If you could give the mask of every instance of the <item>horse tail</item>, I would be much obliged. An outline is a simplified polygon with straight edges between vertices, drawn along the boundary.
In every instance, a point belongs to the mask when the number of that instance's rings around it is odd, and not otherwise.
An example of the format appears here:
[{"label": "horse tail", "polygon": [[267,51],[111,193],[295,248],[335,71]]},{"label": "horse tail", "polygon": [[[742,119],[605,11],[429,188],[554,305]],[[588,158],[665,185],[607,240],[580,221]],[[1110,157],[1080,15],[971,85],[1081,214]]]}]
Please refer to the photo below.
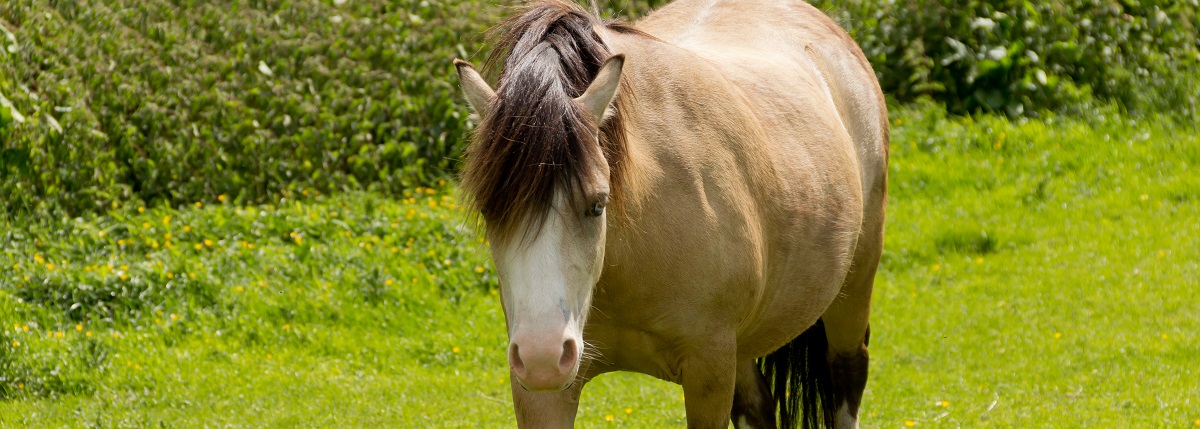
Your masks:
[{"label": "horse tail", "polygon": [[831,373],[827,358],[828,343],[823,321],[819,319],[816,323],[783,347],[757,361],[766,379],[778,412],[781,429],[816,429],[833,427],[835,411],[831,385]]}]

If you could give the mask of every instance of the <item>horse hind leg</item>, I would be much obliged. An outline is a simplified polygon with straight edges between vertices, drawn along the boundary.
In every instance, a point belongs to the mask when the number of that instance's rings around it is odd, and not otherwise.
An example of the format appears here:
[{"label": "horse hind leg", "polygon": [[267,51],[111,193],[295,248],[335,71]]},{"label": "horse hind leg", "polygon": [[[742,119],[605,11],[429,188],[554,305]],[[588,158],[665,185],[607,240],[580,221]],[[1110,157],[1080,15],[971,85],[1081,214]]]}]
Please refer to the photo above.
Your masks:
[{"label": "horse hind leg", "polygon": [[749,360],[738,364],[734,398],[731,419],[736,429],[772,429],[776,428],[774,400],[770,388],[759,367],[758,363],[753,360]]},{"label": "horse hind leg", "polygon": [[858,415],[867,380],[869,359],[867,344],[869,340],[869,326],[863,337],[862,342],[856,350],[848,352],[835,352],[831,349],[829,355],[830,387],[832,404],[836,409],[834,416],[834,428],[841,429],[856,429],[858,425]]},{"label": "horse hind leg", "polygon": [[868,349],[870,301],[879,252],[864,249],[860,249],[850,274],[839,296],[822,315],[828,344],[827,357],[830,380],[830,406],[834,411],[834,427],[838,429],[853,429],[858,427],[858,414],[867,379],[869,359]]}]

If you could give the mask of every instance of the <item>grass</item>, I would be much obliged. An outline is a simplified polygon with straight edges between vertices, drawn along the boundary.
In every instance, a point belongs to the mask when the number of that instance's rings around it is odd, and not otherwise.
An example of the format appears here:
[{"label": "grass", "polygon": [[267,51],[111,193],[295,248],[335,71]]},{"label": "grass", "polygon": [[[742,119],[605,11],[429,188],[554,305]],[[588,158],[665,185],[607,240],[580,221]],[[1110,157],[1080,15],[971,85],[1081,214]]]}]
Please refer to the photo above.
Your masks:
[{"label": "grass", "polygon": [[[238,207],[230,203],[180,207],[120,207],[103,215],[69,219],[9,218],[0,232],[0,427],[505,427],[513,421],[506,375],[504,323],[485,246],[463,220],[450,187],[388,198],[373,194],[313,195],[268,206]],[[862,427],[1200,427],[1200,369],[1193,362],[1200,352],[1200,317],[1194,296],[1200,274],[1200,177],[1191,172],[1200,162],[1197,130],[1165,123],[1139,122],[1105,111],[1090,119],[1013,122],[997,117],[946,118],[937,107],[922,106],[894,111],[888,236],[874,303],[871,376],[864,404]],[[581,427],[682,427],[684,422],[680,388],[631,373],[600,377],[585,390],[578,421]]]}]

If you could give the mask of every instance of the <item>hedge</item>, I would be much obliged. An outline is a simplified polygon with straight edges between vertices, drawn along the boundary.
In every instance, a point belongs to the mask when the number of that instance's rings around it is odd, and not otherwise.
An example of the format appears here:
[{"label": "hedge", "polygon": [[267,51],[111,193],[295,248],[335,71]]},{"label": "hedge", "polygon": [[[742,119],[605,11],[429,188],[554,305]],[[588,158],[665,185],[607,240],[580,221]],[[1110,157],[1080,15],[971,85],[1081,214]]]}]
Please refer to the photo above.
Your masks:
[{"label": "hedge", "polygon": [[1114,104],[1136,114],[1165,113],[1190,121],[1199,119],[1200,83],[1200,37],[1196,0],[903,0],[883,2],[867,0],[819,0],[817,4],[844,25],[862,47],[874,67],[885,92],[902,103],[928,96],[942,103],[953,113],[1000,112],[1019,117],[1047,110],[1089,115],[1092,99]]},{"label": "hedge", "polygon": [[469,57],[481,48],[479,33],[502,12],[500,7],[466,0],[328,0],[318,1],[256,0],[11,0],[0,4],[0,155],[0,212],[77,212],[105,208],[130,200],[151,204],[179,204],[228,198],[240,202],[259,202],[317,192],[367,188],[390,193],[449,177],[454,169],[459,143],[469,125],[459,102],[451,62],[454,57]]},{"label": "hedge", "polygon": [[[129,202],[176,205],[224,199],[247,204],[299,197],[307,193],[365,189],[390,193],[451,178],[470,122],[450,62],[453,57],[479,59],[486,50],[479,35],[508,11],[504,6],[473,0],[8,0],[0,3],[0,213],[50,213],[72,215]],[[845,26],[865,50],[887,94],[899,103],[931,97],[955,113],[1002,112],[1018,117],[1048,110],[1088,115],[1095,99],[1140,114],[1164,113],[1191,121],[1198,119],[1200,44],[1196,1],[1144,0],[895,0],[813,0]],[[636,17],[666,2],[661,0],[615,0],[603,3],[605,16]]]}]

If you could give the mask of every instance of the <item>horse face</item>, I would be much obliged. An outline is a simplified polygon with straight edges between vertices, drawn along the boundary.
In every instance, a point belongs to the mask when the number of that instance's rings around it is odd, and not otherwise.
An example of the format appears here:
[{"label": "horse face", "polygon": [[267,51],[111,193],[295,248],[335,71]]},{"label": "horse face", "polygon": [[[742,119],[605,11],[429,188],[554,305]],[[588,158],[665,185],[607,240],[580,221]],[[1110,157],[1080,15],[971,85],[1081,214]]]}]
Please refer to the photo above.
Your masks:
[{"label": "horse face", "polygon": [[608,198],[607,164],[595,167],[596,172],[576,189],[558,189],[551,209],[537,232],[523,238],[512,238],[503,243],[493,241],[493,257],[502,282],[501,295],[506,315],[510,341],[508,353],[511,370],[520,384],[530,391],[560,390],[569,386],[577,375],[584,344],[582,333],[591,304],[592,294],[603,268],[607,216],[605,208]]},{"label": "horse face", "polygon": [[[591,126],[592,142],[583,142],[583,150],[591,152],[574,161],[584,163],[573,167],[570,185],[558,187],[543,221],[515,229],[526,233],[500,237],[489,227],[493,257],[501,282],[501,296],[506,315],[510,341],[508,353],[512,373],[521,385],[532,391],[561,390],[571,385],[578,373],[584,344],[582,334],[590,306],[594,288],[600,277],[603,265],[607,217],[605,209],[609,196],[610,169],[599,143],[599,127],[611,114],[610,106],[618,89],[624,60],[623,55],[614,55],[606,61],[584,93],[569,101],[586,116],[585,124]],[[481,118],[488,117],[497,100],[495,92],[467,62],[455,61],[467,101]]]}]

